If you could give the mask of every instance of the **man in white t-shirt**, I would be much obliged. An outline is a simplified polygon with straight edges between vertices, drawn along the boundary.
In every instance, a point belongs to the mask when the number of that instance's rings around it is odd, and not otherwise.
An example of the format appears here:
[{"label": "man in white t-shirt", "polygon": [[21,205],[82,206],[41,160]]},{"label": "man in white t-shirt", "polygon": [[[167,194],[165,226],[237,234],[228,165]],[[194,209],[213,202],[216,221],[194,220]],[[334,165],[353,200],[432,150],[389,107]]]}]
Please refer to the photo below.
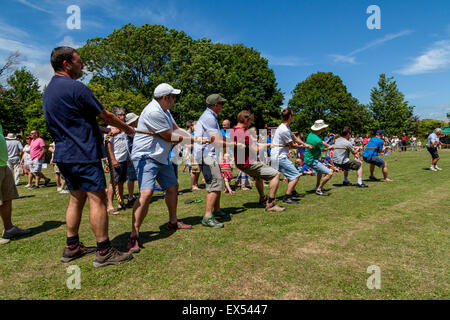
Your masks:
[{"label": "man in white t-shirt", "polygon": [[430,167],[430,171],[434,171],[443,170],[437,166],[437,163],[440,159],[438,152],[438,146],[442,144],[439,139],[440,134],[441,135],[442,131],[440,128],[436,128],[433,133],[432,133],[428,136],[427,143],[427,149],[431,155],[432,157],[432,163]]},{"label": "man in white t-shirt", "polygon": [[[144,109],[140,115],[136,133],[134,137],[131,157],[137,175],[140,192],[140,196],[133,206],[132,228],[127,248],[130,252],[139,252],[139,230],[148,212],[149,204],[153,194],[156,182],[165,190],[165,201],[168,208],[170,221],[165,228],[169,230],[192,229],[192,225],[188,225],[177,219],[178,187],[178,182],[172,164],[169,160],[169,155],[174,143],[178,143],[187,138],[191,141],[191,135],[186,131],[179,128],[172,117],[170,111],[176,100],[176,95],[180,94],[181,90],[175,89],[168,84],[164,83],[157,86],[154,91],[154,98]],[[152,132],[154,135],[143,134],[138,131]]]},{"label": "man in white t-shirt", "polygon": [[[121,199],[123,199],[123,186],[127,179],[127,170],[129,157],[127,135],[123,132],[109,138],[108,150],[106,151],[111,155],[112,168],[108,168],[114,171],[114,181],[117,185]],[[108,201],[107,206],[107,210],[108,214],[113,215],[119,214],[119,211],[125,209],[125,207],[118,206],[116,211],[113,204],[114,192],[111,180],[107,192],[107,197]],[[124,123],[126,114],[124,108],[114,107],[111,111]],[[110,125],[108,128],[112,128]]]},{"label": "man in white t-shirt", "polygon": [[23,150],[23,147],[20,141],[17,140],[15,134],[10,133],[5,137],[8,151],[8,160],[7,164],[10,169],[14,173],[15,186],[19,185],[20,181],[19,169],[20,167],[20,162]]},{"label": "man in white t-shirt", "polygon": [[289,158],[289,148],[300,148],[307,147],[312,148],[311,146],[307,145],[293,134],[289,127],[293,119],[293,112],[289,109],[282,110],[282,117],[283,121],[276,130],[272,140],[271,161],[273,167],[281,172],[288,180],[288,185],[286,193],[283,199],[283,203],[293,204],[297,204],[300,196],[295,189],[299,179],[300,173]]}]

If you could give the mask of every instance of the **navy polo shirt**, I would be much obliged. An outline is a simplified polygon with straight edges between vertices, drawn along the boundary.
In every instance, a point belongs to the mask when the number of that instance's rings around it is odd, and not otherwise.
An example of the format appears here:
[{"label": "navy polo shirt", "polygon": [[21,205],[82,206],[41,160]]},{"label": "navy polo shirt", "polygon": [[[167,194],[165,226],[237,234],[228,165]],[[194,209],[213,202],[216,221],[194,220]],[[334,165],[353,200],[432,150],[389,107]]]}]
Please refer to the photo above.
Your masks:
[{"label": "navy polo shirt", "polygon": [[48,129],[55,143],[54,163],[95,163],[106,157],[102,136],[97,121],[96,116],[102,112],[104,108],[87,86],[80,82],[64,76],[53,76],[44,93],[43,100],[43,110]]}]

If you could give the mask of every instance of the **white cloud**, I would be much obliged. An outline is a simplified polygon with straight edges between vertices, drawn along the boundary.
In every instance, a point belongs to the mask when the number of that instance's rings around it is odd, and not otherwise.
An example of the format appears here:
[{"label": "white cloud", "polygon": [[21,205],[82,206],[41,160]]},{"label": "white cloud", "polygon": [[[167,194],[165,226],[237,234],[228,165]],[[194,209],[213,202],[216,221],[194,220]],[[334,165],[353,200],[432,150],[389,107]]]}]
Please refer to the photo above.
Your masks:
[{"label": "white cloud", "polygon": [[443,120],[447,120],[447,116],[446,116],[450,111],[450,104],[440,104],[436,106],[429,106],[417,107],[416,110],[417,114],[419,115],[421,119],[428,119]]},{"label": "white cloud", "polygon": [[52,12],[45,9],[29,2],[30,1],[24,0],[16,0],[16,1],[29,7],[40,11],[48,13],[52,13]]},{"label": "white cloud", "polygon": [[416,58],[414,58],[412,63],[397,72],[403,75],[412,75],[428,73],[433,72],[442,71],[450,68],[450,40],[443,40],[436,42],[423,54]]},{"label": "white cloud", "polygon": [[10,25],[5,23],[2,21],[0,21],[0,33],[4,36],[5,36],[13,38],[25,38],[29,37],[29,34],[25,31],[16,27]]},{"label": "white cloud", "polygon": [[332,57],[334,62],[341,62],[353,64],[357,64],[355,55],[359,53],[367,50],[374,47],[379,46],[389,41],[393,40],[397,38],[411,34],[413,32],[410,30],[406,30],[393,34],[388,34],[382,38],[372,41],[360,48],[354,50],[346,55],[331,54],[330,57]]},{"label": "white cloud", "polygon": [[75,49],[82,47],[82,45],[80,44],[75,43],[73,38],[70,36],[65,36],[63,40],[57,44],[59,45],[57,46],[66,46],[71,47]]},{"label": "white cloud", "polygon": [[269,62],[269,65],[276,66],[288,66],[292,67],[305,66],[312,65],[308,63],[303,59],[298,57],[292,56],[278,56],[278,57],[267,54],[262,54],[262,57],[266,58]]}]

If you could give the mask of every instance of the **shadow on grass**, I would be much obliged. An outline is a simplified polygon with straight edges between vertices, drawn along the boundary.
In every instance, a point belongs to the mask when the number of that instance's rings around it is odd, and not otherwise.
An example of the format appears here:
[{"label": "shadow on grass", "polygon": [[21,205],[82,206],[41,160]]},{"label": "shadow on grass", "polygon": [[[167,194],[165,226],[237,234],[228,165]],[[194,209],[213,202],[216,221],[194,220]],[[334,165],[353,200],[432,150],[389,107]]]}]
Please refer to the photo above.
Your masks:
[{"label": "shadow on grass", "polygon": [[[166,224],[160,227],[160,232],[151,231],[139,232],[139,242],[141,248],[145,248],[144,244],[161,239],[167,238],[171,236],[176,231],[172,230],[165,230]],[[122,251],[127,251],[127,242],[131,232],[125,232],[115,237],[111,242],[112,246]]]},{"label": "shadow on grass", "polygon": [[65,224],[65,222],[63,221],[46,221],[40,226],[29,228],[30,231],[31,229],[31,233],[18,237],[14,238],[14,240],[24,239],[27,238],[35,236],[41,233],[46,232],[53,229],[59,228],[60,226]]},{"label": "shadow on grass", "polygon": [[17,199],[31,198],[36,196],[34,195],[28,195],[26,196],[19,196]]}]

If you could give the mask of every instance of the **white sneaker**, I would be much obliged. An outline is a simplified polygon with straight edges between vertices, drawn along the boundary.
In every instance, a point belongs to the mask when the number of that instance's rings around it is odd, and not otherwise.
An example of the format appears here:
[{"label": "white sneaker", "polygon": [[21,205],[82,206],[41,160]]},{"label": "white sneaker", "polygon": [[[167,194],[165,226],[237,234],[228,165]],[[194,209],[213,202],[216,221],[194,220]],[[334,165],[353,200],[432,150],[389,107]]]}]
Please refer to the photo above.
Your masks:
[{"label": "white sneaker", "polygon": [[67,190],[62,189],[59,193],[62,194],[66,194],[71,193]]},{"label": "white sneaker", "polygon": [[0,238],[0,245],[6,244],[10,242],[10,240],[8,239]]},{"label": "white sneaker", "polygon": [[62,188],[61,187],[57,187],[57,192],[61,192],[62,190]]},{"label": "white sneaker", "polygon": [[29,184],[28,184],[23,187],[27,188],[31,188],[33,186]]},{"label": "white sneaker", "polygon": [[2,237],[5,239],[10,239],[19,236],[31,233],[31,230],[29,229],[21,229],[15,226],[13,226],[10,230],[6,231],[6,230],[4,231]]},{"label": "white sneaker", "polygon": [[437,169],[432,166],[430,168],[431,171],[439,171]]},{"label": "white sneaker", "polygon": [[442,171],[444,169],[437,167],[439,166],[435,166],[435,169]]}]

